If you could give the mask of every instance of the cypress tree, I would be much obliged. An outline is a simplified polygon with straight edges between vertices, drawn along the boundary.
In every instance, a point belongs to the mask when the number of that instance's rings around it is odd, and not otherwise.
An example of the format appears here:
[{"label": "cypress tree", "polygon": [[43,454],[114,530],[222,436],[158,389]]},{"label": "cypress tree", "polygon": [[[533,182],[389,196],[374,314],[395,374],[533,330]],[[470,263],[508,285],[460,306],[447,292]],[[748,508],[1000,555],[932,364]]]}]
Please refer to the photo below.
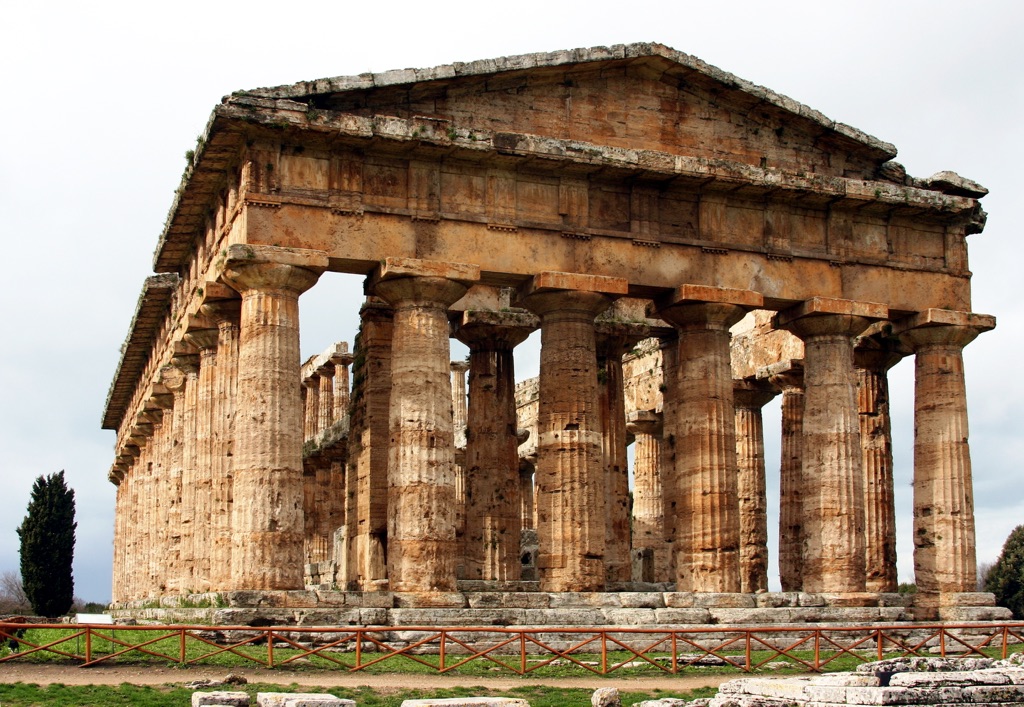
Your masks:
[{"label": "cypress tree", "polygon": [[995,595],[997,604],[1010,609],[1016,619],[1024,618],[1024,525],[1019,525],[1011,532],[1005,543],[1001,554],[987,575],[985,589]]},{"label": "cypress tree", "polygon": [[76,529],[74,491],[66,487],[63,470],[58,473],[38,477],[33,486],[26,516],[17,531],[20,538],[20,566],[24,591],[35,613],[40,616],[55,617],[65,614],[72,607],[74,590],[72,568]]}]

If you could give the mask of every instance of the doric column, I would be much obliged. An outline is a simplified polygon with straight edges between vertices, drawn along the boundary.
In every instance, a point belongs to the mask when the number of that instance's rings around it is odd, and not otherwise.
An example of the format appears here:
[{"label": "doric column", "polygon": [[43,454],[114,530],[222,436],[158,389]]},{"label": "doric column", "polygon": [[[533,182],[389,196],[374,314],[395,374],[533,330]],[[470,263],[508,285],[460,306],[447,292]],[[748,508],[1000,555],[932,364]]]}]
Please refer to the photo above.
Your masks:
[{"label": "doric column", "polygon": [[782,392],[781,429],[780,492],[778,556],[780,582],[783,592],[801,591],[803,584],[803,556],[804,534],[803,497],[805,490],[802,467],[804,397],[802,360],[788,360],[769,367],[765,371],[765,377]]},{"label": "doric column", "polygon": [[606,526],[605,545],[605,562],[607,581],[612,582],[627,582],[631,581],[632,567],[630,556],[631,538],[625,408],[622,361],[626,348],[642,338],[633,335],[633,328],[627,324],[603,321],[598,323],[596,342],[597,348],[598,386],[602,433],[603,464],[605,469]]},{"label": "doric column", "polygon": [[234,589],[291,589],[303,587],[302,449],[303,415],[300,392],[299,329],[298,296],[314,284],[327,265],[327,256],[321,252],[263,246],[231,245],[228,250],[224,280],[241,294],[241,303],[233,475],[232,532],[232,584]]},{"label": "doric column", "polygon": [[858,406],[862,444],[865,502],[865,562],[866,590],[876,592],[896,592],[897,588],[895,505],[893,482],[893,459],[887,371],[909,352],[896,338],[881,331],[872,334],[873,326],[868,335],[857,338],[854,358],[858,379]]},{"label": "doric column", "polygon": [[239,320],[241,301],[236,299],[207,302],[201,308],[201,314],[216,323],[218,336],[216,360],[215,395],[216,403],[213,410],[212,431],[210,507],[209,518],[210,588],[214,590],[230,589],[231,585],[231,554],[232,542],[231,515],[234,420],[238,358]]},{"label": "doric column", "polygon": [[301,394],[303,402],[303,434],[304,440],[314,439],[320,431],[318,427],[320,408],[319,398],[320,390],[320,382],[319,377],[316,373],[301,382],[302,388]]},{"label": "doric column", "polygon": [[859,592],[865,589],[864,562],[864,500],[861,441],[857,405],[857,380],[853,363],[853,340],[875,320],[887,318],[887,308],[883,305],[815,297],[777,315],[776,324],[803,339],[805,392],[802,475],[806,490],[803,500],[804,525],[803,590],[810,592]]},{"label": "doric column", "polygon": [[392,378],[388,483],[388,574],[391,591],[455,591],[456,584],[454,439],[452,425],[448,307],[466,294],[468,283],[479,279],[479,267],[408,259],[387,259],[378,269],[369,285],[371,292],[389,302],[394,309],[391,374]]},{"label": "doric column", "polygon": [[316,371],[319,383],[319,393],[318,398],[319,404],[317,425],[318,431],[322,432],[331,427],[335,420],[334,413],[335,408],[334,401],[334,380],[335,370],[333,365],[319,366]]},{"label": "doric column", "polygon": [[894,329],[915,353],[914,522],[914,566],[918,591],[925,594],[974,592],[976,584],[975,530],[965,382],[962,349],[980,333],[994,328],[996,319],[992,316],[946,310],[930,309],[894,323]]},{"label": "doric column", "polygon": [[749,309],[763,306],[763,298],[756,292],[684,285],[652,307],[660,317],[671,323],[678,333],[674,366],[665,373],[664,433],[668,444],[674,446],[673,466],[663,478],[663,484],[675,486],[672,494],[677,505],[676,534],[674,540],[677,591],[720,592],[739,592],[739,513],[737,492],[735,422],[730,354],[730,327],[741,319]]},{"label": "doric column", "polygon": [[[349,415],[350,394],[349,371],[348,367],[353,363],[353,354],[344,351],[332,356],[331,360],[334,365],[334,391],[333,398],[335,407],[334,414],[334,420],[341,420]],[[348,347],[343,342],[341,346]]]},{"label": "doric column", "polygon": [[466,566],[467,480],[466,476],[465,457],[467,442],[467,409],[466,375],[470,365],[467,361],[450,361],[453,428],[453,466],[455,477],[456,573],[458,579],[468,578]]},{"label": "doric column", "polygon": [[166,461],[163,474],[153,474],[161,490],[151,498],[156,531],[154,552],[150,557],[150,576],[157,593],[183,593],[187,588],[185,570],[189,554],[186,544],[190,543],[192,510],[185,505],[191,501],[186,479],[190,479],[194,469],[189,468],[194,441],[190,434],[191,422],[194,411],[190,409],[190,387],[194,390],[198,362],[196,356],[180,355],[172,358],[172,365],[164,367],[162,382],[173,395],[173,408],[171,412],[171,426],[168,430]]},{"label": "doric column", "polygon": [[205,592],[211,588],[212,551],[214,540],[212,524],[212,498],[213,472],[217,450],[214,434],[215,417],[217,406],[217,352],[220,332],[215,328],[203,328],[188,332],[185,337],[186,341],[199,350],[199,365],[194,422],[194,467],[192,478],[193,491],[188,495],[192,504],[192,519],[189,542],[192,581],[188,587],[194,591]]},{"label": "doric column", "polygon": [[353,382],[349,439],[346,467],[346,531],[348,576],[344,579],[349,588],[368,591],[386,588],[387,573],[385,551],[387,544],[388,504],[388,458],[393,316],[393,310],[379,299],[373,298],[364,303],[360,311],[360,330],[355,343],[352,376]]},{"label": "doric column", "polygon": [[665,524],[665,506],[662,482],[662,457],[661,452],[663,425],[662,415],[653,411],[633,411],[627,419],[627,431],[634,436],[634,480],[632,518],[632,549],[634,554],[640,552],[651,557],[649,576],[644,570],[632,578],[636,581],[655,582],[670,582],[670,547],[666,541]]},{"label": "doric column", "polygon": [[740,569],[741,591],[745,593],[765,592],[768,588],[767,508],[762,409],[777,393],[767,382],[746,379],[734,381],[734,390],[737,462],[738,474],[737,479],[740,525]]},{"label": "doric column", "polygon": [[542,341],[540,366],[536,481],[537,497],[538,565],[541,591],[601,591],[605,586],[605,476],[602,434],[599,405],[595,329],[594,318],[610,306],[614,297],[628,292],[625,279],[547,272],[536,275],[523,292],[523,304],[541,318]]},{"label": "doric column", "polygon": [[534,467],[528,460],[520,460],[519,468],[521,508],[521,529],[535,529],[535,507],[534,500],[535,496],[534,487]]},{"label": "doric column", "polygon": [[514,347],[526,339],[537,325],[536,317],[525,312],[502,312],[476,310],[464,312],[456,337],[470,348],[469,375],[469,407],[466,425],[465,477],[466,481],[465,534],[465,578],[473,580],[518,580],[520,576],[520,545],[522,505],[515,396]]}]

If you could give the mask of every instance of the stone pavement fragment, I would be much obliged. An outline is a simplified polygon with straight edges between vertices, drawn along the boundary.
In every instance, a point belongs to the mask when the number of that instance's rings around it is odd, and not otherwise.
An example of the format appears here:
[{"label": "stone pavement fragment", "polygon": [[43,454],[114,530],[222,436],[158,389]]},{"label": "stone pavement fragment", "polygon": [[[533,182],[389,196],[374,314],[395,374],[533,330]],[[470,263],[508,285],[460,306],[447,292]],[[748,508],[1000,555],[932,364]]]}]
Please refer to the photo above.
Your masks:
[{"label": "stone pavement fragment", "polygon": [[246,692],[220,691],[206,692],[198,691],[193,693],[191,700],[192,707],[210,707],[216,705],[227,705],[233,707],[248,707],[250,703],[250,697]]}]

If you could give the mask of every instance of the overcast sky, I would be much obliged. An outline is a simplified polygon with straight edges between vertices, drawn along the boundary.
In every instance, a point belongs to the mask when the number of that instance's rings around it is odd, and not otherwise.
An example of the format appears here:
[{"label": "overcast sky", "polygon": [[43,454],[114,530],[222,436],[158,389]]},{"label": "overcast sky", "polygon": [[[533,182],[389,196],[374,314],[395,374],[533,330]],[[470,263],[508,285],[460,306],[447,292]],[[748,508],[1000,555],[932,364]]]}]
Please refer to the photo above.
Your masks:
[{"label": "overcast sky", "polygon": [[[1010,529],[1024,521],[1024,384],[1018,365],[1024,337],[1021,285],[1022,125],[1024,121],[1024,3],[915,1],[799,2],[557,2],[246,2],[109,3],[7,2],[0,23],[0,65],[5,85],[0,116],[0,230],[3,247],[0,303],[0,480],[0,571],[18,568],[18,535],[34,477],[63,469],[78,498],[76,593],[87,601],[110,599],[114,487],[106,481],[116,434],[100,429],[101,410],[143,281],[189,150],[220,97],[234,90],[406,67],[421,67],[531,52],[645,41],[660,42],[786,95],[897,146],[909,173],[921,177],[949,168],[990,188],[983,204],[990,215],[986,231],[969,239],[975,310],[998,317],[998,328],[975,341],[966,351],[980,561],[993,561]],[[353,335],[359,285],[355,278],[329,275],[302,299],[303,357]],[[892,370],[901,581],[912,581],[910,488],[912,448],[912,359]],[[777,496],[778,404],[765,409],[771,492]],[[536,374],[536,355],[526,350],[517,360],[521,377]]]}]

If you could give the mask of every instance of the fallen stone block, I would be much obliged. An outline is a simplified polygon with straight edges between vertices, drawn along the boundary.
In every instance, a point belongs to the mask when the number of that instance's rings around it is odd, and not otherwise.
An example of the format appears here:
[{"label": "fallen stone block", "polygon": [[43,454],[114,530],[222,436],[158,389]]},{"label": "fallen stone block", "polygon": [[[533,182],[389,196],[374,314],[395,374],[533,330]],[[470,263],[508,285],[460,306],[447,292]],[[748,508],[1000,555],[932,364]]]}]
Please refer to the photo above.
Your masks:
[{"label": "fallen stone block", "polygon": [[899,687],[940,687],[986,685],[1010,685],[1010,680],[1005,674],[997,673],[988,674],[964,670],[960,671],[945,671],[938,673],[916,672],[903,672],[893,675],[889,682],[890,686]]},{"label": "fallen stone block", "polygon": [[591,703],[592,707],[621,707],[621,700],[618,689],[613,687],[603,687],[595,690],[591,697]]},{"label": "fallen stone block", "polygon": [[530,707],[527,700],[517,698],[495,697],[463,697],[457,698],[417,699],[403,700],[401,707]]},{"label": "fallen stone block", "polygon": [[192,693],[191,701],[192,707],[202,707],[218,705],[225,705],[233,707],[248,707],[250,703],[250,698],[248,694],[244,692],[224,691],[201,692],[201,691]]},{"label": "fallen stone block", "polygon": [[356,703],[351,700],[339,698],[325,693],[257,693],[257,707],[355,707]]}]

